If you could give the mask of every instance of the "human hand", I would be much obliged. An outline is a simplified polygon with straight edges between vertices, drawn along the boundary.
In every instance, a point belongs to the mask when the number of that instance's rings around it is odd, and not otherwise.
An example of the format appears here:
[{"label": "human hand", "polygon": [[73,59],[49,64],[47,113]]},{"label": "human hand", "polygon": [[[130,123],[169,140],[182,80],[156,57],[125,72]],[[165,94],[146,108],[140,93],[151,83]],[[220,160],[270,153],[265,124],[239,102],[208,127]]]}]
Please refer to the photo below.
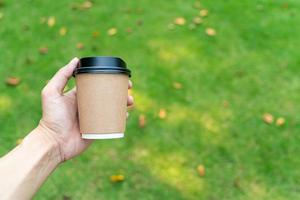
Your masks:
[{"label": "human hand", "polygon": [[[78,58],[74,58],[65,66],[60,69],[47,84],[42,91],[42,106],[43,114],[39,124],[37,128],[43,132],[47,138],[52,140],[57,143],[59,148],[61,157],[61,161],[64,161],[73,158],[81,153],[91,144],[92,140],[88,140],[82,139],[79,129],[78,116],[77,106],[76,91],[76,87],[65,93],[62,93],[68,81],[77,65],[79,60]],[[133,97],[128,95],[127,104],[128,106],[133,105]],[[129,80],[129,90],[132,86],[132,84]]]}]

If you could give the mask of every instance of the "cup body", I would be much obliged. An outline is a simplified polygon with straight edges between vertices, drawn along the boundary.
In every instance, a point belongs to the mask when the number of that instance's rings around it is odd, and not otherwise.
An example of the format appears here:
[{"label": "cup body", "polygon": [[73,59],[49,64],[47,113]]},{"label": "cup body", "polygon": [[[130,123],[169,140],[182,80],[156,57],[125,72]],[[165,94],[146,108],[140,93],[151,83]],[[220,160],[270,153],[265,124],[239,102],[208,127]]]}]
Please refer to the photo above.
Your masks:
[{"label": "cup body", "polygon": [[[110,63],[109,57],[96,57],[98,60],[91,58],[93,62],[88,62],[87,67],[82,66],[75,70],[75,76],[77,92],[77,97],[79,121],[79,127],[83,139],[108,139],[124,137],[126,126],[127,99],[128,93],[128,82],[130,74],[130,70],[121,68],[110,68],[106,65]],[[90,66],[90,63],[94,64],[96,66]],[[83,61],[79,64],[84,65]],[[112,59],[116,59],[113,56]]]}]

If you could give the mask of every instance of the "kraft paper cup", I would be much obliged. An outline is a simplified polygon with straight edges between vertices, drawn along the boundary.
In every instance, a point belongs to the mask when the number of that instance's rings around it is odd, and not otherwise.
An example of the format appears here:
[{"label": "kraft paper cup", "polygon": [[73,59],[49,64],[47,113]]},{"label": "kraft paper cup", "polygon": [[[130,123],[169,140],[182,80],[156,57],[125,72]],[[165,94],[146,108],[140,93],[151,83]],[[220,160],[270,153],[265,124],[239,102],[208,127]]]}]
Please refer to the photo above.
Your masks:
[{"label": "kraft paper cup", "polygon": [[77,96],[79,120],[80,131],[83,139],[107,139],[120,138],[124,137],[126,125],[127,99],[128,93],[128,81],[131,74],[130,70],[126,67],[126,63],[121,58],[113,57],[86,57],[80,59],[79,66],[75,69],[74,74],[76,80]]}]

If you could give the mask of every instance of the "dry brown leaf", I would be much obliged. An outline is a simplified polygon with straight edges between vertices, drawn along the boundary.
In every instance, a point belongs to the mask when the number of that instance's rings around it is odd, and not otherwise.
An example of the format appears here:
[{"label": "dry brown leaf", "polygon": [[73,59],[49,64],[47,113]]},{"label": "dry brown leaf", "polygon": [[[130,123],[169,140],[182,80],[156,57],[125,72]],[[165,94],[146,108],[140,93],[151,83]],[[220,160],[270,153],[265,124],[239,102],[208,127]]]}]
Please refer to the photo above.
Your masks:
[{"label": "dry brown leaf", "polygon": [[144,128],[146,125],[146,120],[145,115],[141,114],[139,117],[139,126],[140,128]]},{"label": "dry brown leaf", "polygon": [[77,43],[76,48],[80,50],[82,50],[84,48],[84,44],[82,43]]},{"label": "dry brown leaf", "polygon": [[143,20],[139,20],[135,23],[139,26],[142,26],[143,24]]},{"label": "dry brown leaf", "polygon": [[198,165],[197,169],[198,173],[201,177],[205,176],[205,169],[204,165]]},{"label": "dry brown leaf", "polygon": [[193,19],[193,23],[198,25],[202,23],[202,18],[200,17],[196,17]]},{"label": "dry brown leaf", "polygon": [[174,82],[173,85],[174,88],[177,89],[182,89],[182,84],[178,82]]},{"label": "dry brown leaf", "polygon": [[110,178],[111,182],[116,183],[121,182],[125,180],[125,176],[123,175],[119,174],[117,175],[112,175]]},{"label": "dry brown leaf", "polygon": [[46,47],[42,47],[39,49],[39,53],[43,55],[47,54],[48,52],[48,48]]},{"label": "dry brown leaf", "polygon": [[199,15],[202,17],[204,17],[208,16],[209,12],[207,9],[203,9],[199,11]]},{"label": "dry brown leaf", "polygon": [[117,34],[117,29],[115,28],[110,28],[107,32],[107,33],[109,36],[113,36]]},{"label": "dry brown leaf", "polygon": [[262,116],[264,122],[268,124],[272,124],[274,120],[274,119],[273,115],[269,113],[267,113],[263,114],[263,118]]},{"label": "dry brown leaf", "polygon": [[158,115],[160,119],[165,119],[167,115],[167,113],[165,109],[160,109]]},{"label": "dry brown leaf", "polygon": [[59,34],[61,36],[65,36],[67,32],[67,28],[66,27],[62,27],[61,29],[60,27]]},{"label": "dry brown leaf", "polygon": [[130,32],[131,34],[133,30],[131,28],[127,28],[126,31],[126,32],[130,34]]},{"label": "dry brown leaf", "polygon": [[174,24],[179,25],[181,26],[185,24],[186,22],[185,18],[181,17],[178,17],[174,20]]},{"label": "dry brown leaf", "polygon": [[215,29],[211,28],[207,28],[206,30],[206,34],[209,36],[215,36],[217,33]]},{"label": "dry brown leaf", "polygon": [[93,31],[92,33],[92,37],[96,38],[100,36],[100,32],[98,31]]},{"label": "dry brown leaf", "polygon": [[10,77],[6,79],[6,84],[10,86],[16,86],[20,83],[21,79],[17,77]]},{"label": "dry brown leaf", "polygon": [[47,23],[49,27],[53,27],[54,26],[56,22],[56,18],[54,16],[50,16],[47,21]]},{"label": "dry brown leaf", "polygon": [[285,119],[282,117],[278,118],[276,121],[276,125],[279,126],[283,126],[285,123]]},{"label": "dry brown leaf", "polygon": [[19,138],[16,142],[17,145],[21,144],[23,140],[23,138]]}]

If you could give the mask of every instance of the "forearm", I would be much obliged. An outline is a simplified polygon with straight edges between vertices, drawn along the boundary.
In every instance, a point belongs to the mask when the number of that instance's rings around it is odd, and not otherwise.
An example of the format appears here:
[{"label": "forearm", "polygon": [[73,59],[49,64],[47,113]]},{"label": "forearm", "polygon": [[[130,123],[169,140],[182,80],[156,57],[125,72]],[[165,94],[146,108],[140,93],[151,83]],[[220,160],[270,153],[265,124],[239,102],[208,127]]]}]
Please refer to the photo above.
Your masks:
[{"label": "forearm", "polygon": [[37,128],[24,138],[23,142],[14,149],[7,155],[0,159],[0,195],[1,199],[28,199],[32,198],[35,193],[51,173],[59,164],[61,161],[61,157],[58,145],[53,139],[48,137],[46,133],[43,132],[43,129]]}]

